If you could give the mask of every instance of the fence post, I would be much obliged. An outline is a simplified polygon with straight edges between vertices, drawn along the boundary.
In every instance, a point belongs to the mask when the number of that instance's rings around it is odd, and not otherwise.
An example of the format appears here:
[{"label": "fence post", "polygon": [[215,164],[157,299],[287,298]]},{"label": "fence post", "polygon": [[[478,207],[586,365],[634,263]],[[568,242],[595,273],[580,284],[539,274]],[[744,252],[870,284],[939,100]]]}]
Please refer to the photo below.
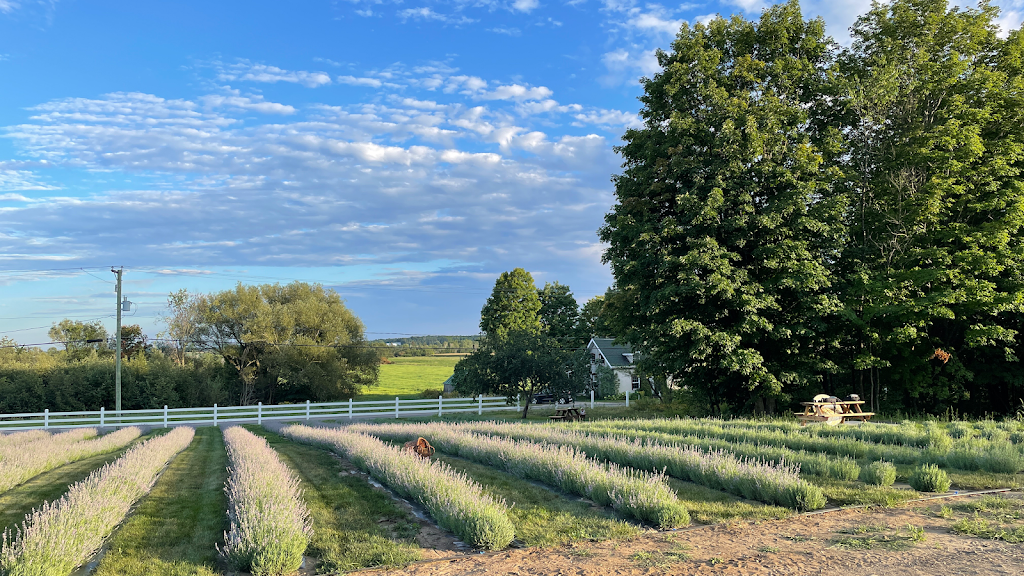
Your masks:
[{"label": "fence post", "polygon": [[348,414],[350,420],[351,420],[353,416],[353,399],[351,398],[349,399]]},{"label": "fence post", "polygon": [[306,402],[306,420],[308,421],[310,418],[310,402],[308,399]]},{"label": "fence post", "polygon": [[626,404],[625,404],[628,409],[629,406],[629,399],[630,391],[631,390],[627,389],[625,397],[626,401]]},{"label": "fence post", "polygon": [[49,412],[48,408],[44,410],[44,429],[48,429],[49,425]]},{"label": "fence post", "polygon": [[258,402],[257,413],[257,423],[258,425],[262,423],[262,401]]},{"label": "fence post", "polygon": [[590,391],[590,409],[594,409],[595,394],[593,389],[591,390]]},{"label": "fence post", "polygon": [[442,403],[443,405],[443,395],[439,395],[438,400],[438,413],[439,419],[442,415],[443,411]]},{"label": "fence post", "polygon": [[483,394],[481,393],[478,397],[478,415],[482,415],[482,410]]},{"label": "fence post", "polygon": [[396,396],[395,401],[395,415],[396,419],[399,418],[399,398],[400,397]]},{"label": "fence post", "polygon": [[217,403],[214,403],[213,408],[213,423],[216,427],[217,421],[218,407]]},{"label": "fence post", "polygon": [[103,427],[105,426],[105,407],[101,407],[100,412],[100,426]]},{"label": "fence post", "polygon": [[168,407],[169,406],[165,405],[163,411],[163,427],[166,428],[168,427]]}]

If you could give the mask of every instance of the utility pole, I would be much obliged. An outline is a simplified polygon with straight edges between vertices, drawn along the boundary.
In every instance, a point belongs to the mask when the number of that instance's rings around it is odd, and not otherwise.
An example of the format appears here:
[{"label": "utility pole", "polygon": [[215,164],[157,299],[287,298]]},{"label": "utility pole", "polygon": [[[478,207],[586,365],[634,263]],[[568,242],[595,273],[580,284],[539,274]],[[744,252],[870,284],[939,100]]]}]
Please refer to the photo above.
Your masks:
[{"label": "utility pole", "polygon": [[117,299],[116,322],[116,345],[115,368],[115,407],[118,419],[120,419],[122,407],[121,390],[121,353],[122,347],[121,330],[122,308],[122,281],[123,267],[118,269],[110,269],[116,276],[116,295]]}]

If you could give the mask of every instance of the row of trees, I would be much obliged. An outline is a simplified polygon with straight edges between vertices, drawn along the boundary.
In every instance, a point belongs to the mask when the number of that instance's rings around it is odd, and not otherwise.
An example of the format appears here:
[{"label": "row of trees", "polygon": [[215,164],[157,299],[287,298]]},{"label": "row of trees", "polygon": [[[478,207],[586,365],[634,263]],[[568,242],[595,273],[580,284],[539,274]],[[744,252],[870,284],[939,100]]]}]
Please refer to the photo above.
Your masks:
[{"label": "row of trees", "polygon": [[706,24],[683,25],[670,51],[657,53],[662,72],[644,81],[642,128],[627,130],[621,152],[625,170],[614,179],[617,201],[599,233],[616,281],[605,302],[613,333],[634,345],[643,370],[669,375],[714,407],[764,411],[820,391],[859,393],[879,409],[916,411],[1009,412],[1020,407],[1024,384],[1020,361],[1024,320],[1024,35],[1018,29],[1001,38],[997,9],[982,1],[976,9],[951,8],[945,0],[899,0],[876,4],[852,27],[852,45],[843,49],[825,35],[823,20],[804,20],[796,0],[766,9],[758,21],[718,18]]},{"label": "row of trees", "polygon": [[[133,408],[168,406],[209,405],[213,402],[239,403],[337,400],[354,396],[363,386],[376,384],[380,359],[379,351],[365,340],[363,323],[343,304],[338,294],[317,285],[295,282],[290,284],[238,285],[233,289],[210,294],[191,294],[183,290],[170,294],[159,348],[153,351],[139,327],[123,327],[125,407]],[[96,409],[113,397],[113,352],[107,347],[105,330],[99,325],[64,320],[51,328],[50,337],[66,349],[57,353],[13,347],[0,349],[0,412],[31,411],[32,397],[42,406],[54,409]],[[206,385],[209,393],[198,393],[195,386]],[[128,390],[137,383],[140,391],[134,396]]]}]

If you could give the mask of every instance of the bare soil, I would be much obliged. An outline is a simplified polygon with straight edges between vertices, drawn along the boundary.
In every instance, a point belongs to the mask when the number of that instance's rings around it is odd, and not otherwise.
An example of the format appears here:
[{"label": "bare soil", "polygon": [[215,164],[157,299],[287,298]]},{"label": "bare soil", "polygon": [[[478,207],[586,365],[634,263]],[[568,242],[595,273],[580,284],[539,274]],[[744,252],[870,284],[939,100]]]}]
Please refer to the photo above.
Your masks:
[{"label": "bare soil", "polygon": [[[651,531],[630,540],[579,543],[566,547],[508,550],[491,554],[461,555],[445,559],[427,560],[402,569],[367,571],[392,575],[438,576],[487,574],[576,576],[669,574],[690,575],[772,576],[789,575],[862,575],[866,576],[997,575],[1018,576],[1024,574],[1024,545],[954,534],[949,530],[953,520],[937,516],[938,507],[968,502],[980,496],[965,496],[910,504],[902,508],[837,511],[756,523],[742,522],[690,528],[672,532]],[[916,529],[923,528],[923,536],[912,537]],[[1019,492],[1009,497],[1020,498]]]}]

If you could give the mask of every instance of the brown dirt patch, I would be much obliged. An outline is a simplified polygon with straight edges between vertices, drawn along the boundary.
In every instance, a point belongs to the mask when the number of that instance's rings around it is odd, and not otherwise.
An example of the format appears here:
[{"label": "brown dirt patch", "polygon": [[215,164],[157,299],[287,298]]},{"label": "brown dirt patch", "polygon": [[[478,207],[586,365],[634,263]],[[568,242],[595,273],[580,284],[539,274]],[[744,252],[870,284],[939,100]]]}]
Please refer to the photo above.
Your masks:
[{"label": "brown dirt patch", "polygon": [[[580,576],[661,574],[750,576],[815,575],[819,574],[892,576],[957,575],[1024,575],[1024,546],[954,534],[948,529],[952,521],[935,515],[939,506],[967,502],[979,496],[966,496],[890,509],[848,510],[756,523],[740,522],[668,532],[650,532],[629,540],[583,543],[565,547],[512,550],[419,563],[400,570],[387,570],[388,575],[442,576],[487,574]],[[836,543],[845,539],[875,538],[875,544],[859,550]],[[924,529],[924,541],[910,540],[908,525]]]}]

